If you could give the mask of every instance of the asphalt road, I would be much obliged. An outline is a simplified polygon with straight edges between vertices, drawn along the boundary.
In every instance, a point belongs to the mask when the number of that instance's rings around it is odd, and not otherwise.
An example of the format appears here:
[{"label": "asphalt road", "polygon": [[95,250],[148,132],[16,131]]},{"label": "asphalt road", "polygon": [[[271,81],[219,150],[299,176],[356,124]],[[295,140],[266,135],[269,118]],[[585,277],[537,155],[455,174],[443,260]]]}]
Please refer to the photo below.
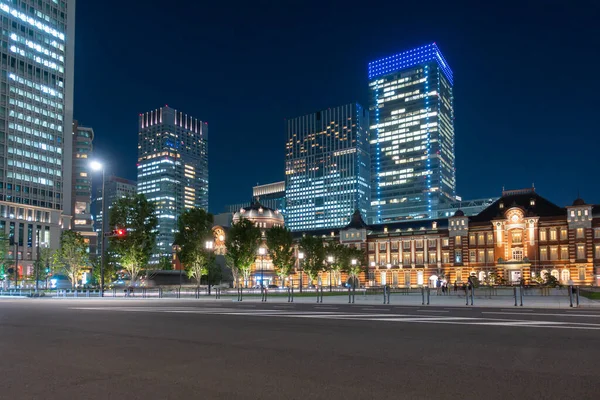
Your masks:
[{"label": "asphalt road", "polygon": [[400,399],[597,399],[600,383],[600,310],[566,310],[458,308],[296,304],[277,304],[144,300],[112,300],[15,299],[0,301],[0,399]]}]

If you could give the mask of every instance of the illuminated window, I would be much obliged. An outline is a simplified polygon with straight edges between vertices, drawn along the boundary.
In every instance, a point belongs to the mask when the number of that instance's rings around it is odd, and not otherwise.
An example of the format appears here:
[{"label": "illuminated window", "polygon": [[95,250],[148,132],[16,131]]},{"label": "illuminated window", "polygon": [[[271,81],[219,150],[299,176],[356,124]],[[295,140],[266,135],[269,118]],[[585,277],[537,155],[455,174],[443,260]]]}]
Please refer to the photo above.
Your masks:
[{"label": "illuminated window", "polygon": [[487,252],[487,263],[493,263],[495,262],[494,257],[494,250],[492,249],[488,249]]},{"label": "illuminated window", "polygon": [[469,245],[475,245],[476,241],[475,236],[476,235],[472,234],[470,235],[469,236]]},{"label": "illuminated window", "polygon": [[423,248],[423,240],[417,240],[415,243],[416,248],[421,249]]},{"label": "illuminated window", "polygon": [[519,248],[512,250],[512,259],[516,261],[522,261],[523,259],[523,249]]},{"label": "illuminated window", "polygon": [[406,253],[404,253],[403,256],[403,264],[406,265],[410,265],[411,263],[411,255]]},{"label": "illuminated window", "polygon": [[512,243],[515,244],[521,244],[522,242],[522,232],[518,231],[516,232],[512,232]]},{"label": "illuminated window", "polygon": [[379,244],[379,250],[382,251],[386,251],[386,244],[387,243],[383,242]]},{"label": "illuminated window", "polygon": [[478,250],[478,260],[480,263],[484,263],[486,261],[485,258],[485,250],[481,249],[483,250]]},{"label": "illuminated window", "polygon": [[546,241],[547,236],[546,229],[540,229],[539,233],[540,241]]},{"label": "illuminated window", "polygon": [[556,241],[557,239],[557,233],[556,229],[550,229],[550,240],[552,241]]},{"label": "illuminated window", "polygon": [[600,259],[600,245],[595,245],[595,257],[596,259]]},{"label": "illuminated window", "polygon": [[492,246],[494,237],[493,233],[488,233],[487,236],[487,244]]},{"label": "illuminated window", "polygon": [[580,267],[578,271],[579,273],[579,280],[585,280],[586,276],[585,269],[585,267]]},{"label": "illuminated window", "polygon": [[457,246],[457,247],[461,245],[461,238],[460,236],[456,236],[455,239],[455,246]]},{"label": "illuminated window", "polygon": [[568,238],[568,230],[564,228],[560,230],[560,239],[563,240],[567,240]]},{"label": "illuminated window", "polygon": [[438,263],[437,262],[437,257],[436,253],[433,252],[428,254],[429,259],[429,263],[432,264]]},{"label": "illuminated window", "polygon": [[404,241],[403,243],[403,247],[405,250],[409,250],[411,248],[411,244],[410,241]]},{"label": "illuminated window", "polygon": [[577,258],[578,260],[582,260],[586,258],[585,255],[585,245],[583,244],[578,244],[577,247]]},{"label": "illuminated window", "polygon": [[547,256],[547,248],[543,247],[541,248],[540,249],[540,260],[543,261],[547,261],[548,257]]},{"label": "illuminated window", "polygon": [[568,260],[569,258],[568,251],[568,247],[566,246],[561,246],[560,253],[561,251],[560,259],[563,260]]},{"label": "illuminated window", "polygon": [[449,239],[447,238],[443,238],[442,241],[442,246],[446,246],[445,247],[449,246]]},{"label": "illuminated window", "polygon": [[448,252],[443,252],[442,255],[442,262],[445,264],[449,264],[450,262],[450,257]]},{"label": "illuminated window", "polygon": [[472,263],[476,262],[476,254],[475,250],[470,250],[469,253],[469,262],[473,262]]},{"label": "illuminated window", "polygon": [[398,250],[398,242],[394,241],[395,242],[392,242],[391,246],[392,250]]},{"label": "illuminated window", "polygon": [[554,260],[552,261],[558,260],[558,247],[554,246],[550,248],[550,260]]},{"label": "illuminated window", "polygon": [[576,237],[579,238],[583,238],[584,236],[584,228],[577,228],[576,233]]},{"label": "illuminated window", "polygon": [[485,234],[483,233],[479,233],[478,236],[478,245],[484,245],[485,241]]},{"label": "illuminated window", "polygon": [[416,264],[420,265],[424,264],[424,256],[422,252],[418,252],[416,255]]}]

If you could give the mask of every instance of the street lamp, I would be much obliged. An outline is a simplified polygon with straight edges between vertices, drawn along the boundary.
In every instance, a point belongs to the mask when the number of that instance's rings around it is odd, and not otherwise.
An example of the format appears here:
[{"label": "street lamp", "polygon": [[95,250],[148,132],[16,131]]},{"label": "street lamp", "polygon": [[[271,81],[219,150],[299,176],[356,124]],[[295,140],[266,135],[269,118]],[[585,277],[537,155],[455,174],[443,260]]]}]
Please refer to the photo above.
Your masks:
[{"label": "street lamp", "polygon": [[329,265],[329,292],[332,292],[332,265],[334,261],[334,257],[332,256],[328,256],[327,259],[327,261]]},{"label": "street lamp", "polygon": [[[376,262],[374,261],[373,260],[370,264],[371,267],[374,268],[376,267]],[[369,278],[370,282],[369,284],[371,285],[374,283],[372,282],[374,281],[370,280],[370,276],[367,278]],[[375,274],[375,272],[372,273]],[[368,274],[370,275],[370,273]]]},{"label": "street lamp", "polygon": [[[211,240],[209,240],[205,242],[205,247],[208,252],[212,252],[212,251],[214,247],[214,242]],[[211,294],[211,289],[210,274],[207,274],[208,296],[209,295]]]},{"label": "street lamp", "polygon": [[356,267],[357,261],[356,259],[352,259],[351,262],[352,267],[353,265],[353,269],[352,284],[354,290],[355,288],[355,282],[356,278],[354,270],[355,265]]},{"label": "street lamp", "polygon": [[303,281],[303,276],[302,261],[304,258],[304,254],[303,252],[299,252],[298,255],[300,271],[300,284],[299,290],[300,288],[300,293],[302,293]]},{"label": "street lamp", "polygon": [[261,287],[261,291],[263,290],[264,284],[263,285],[264,279],[264,272],[263,265],[264,257],[266,253],[266,248],[262,247],[259,247],[258,252],[261,258],[261,281],[260,283]]},{"label": "street lamp", "polygon": [[102,198],[101,205],[102,215],[101,238],[101,245],[100,286],[100,293],[101,297],[104,297],[104,267],[106,247],[105,242],[106,242],[105,237],[106,231],[105,227],[107,222],[107,217],[105,207],[105,169],[103,164],[97,161],[92,161],[89,165],[93,171],[102,171],[102,185],[101,194]]}]

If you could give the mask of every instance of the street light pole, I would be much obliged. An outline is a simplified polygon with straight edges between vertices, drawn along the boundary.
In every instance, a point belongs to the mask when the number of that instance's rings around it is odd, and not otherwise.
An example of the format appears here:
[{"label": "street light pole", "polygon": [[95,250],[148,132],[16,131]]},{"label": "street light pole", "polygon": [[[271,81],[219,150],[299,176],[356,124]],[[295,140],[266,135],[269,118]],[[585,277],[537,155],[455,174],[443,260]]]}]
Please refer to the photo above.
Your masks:
[{"label": "street light pole", "polygon": [[102,199],[101,204],[102,215],[101,238],[101,254],[100,277],[100,296],[104,298],[104,266],[105,262],[106,242],[106,230],[108,213],[105,212],[105,168],[103,164],[97,161],[90,162],[91,169],[97,171],[102,170],[102,184],[101,195]]},{"label": "street light pole", "polygon": [[259,254],[261,258],[261,281],[260,286],[261,284],[261,293],[264,287],[264,266],[263,264],[264,260],[264,256],[266,252],[266,250],[264,247],[260,247],[259,250]]},{"label": "street light pole", "polygon": [[303,252],[299,252],[298,255],[300,271],[300,276],[299,289],[300,293],[302,293],[303,285],[303,274],[302,261],[304,258],[304,254]]},{"label": "street light pole", "polygon": [[328,256],[327,260],[329,265],[329,292],[332,292],[332,265],[334,261],[334,259],[332,256]]},{"label": "street light pole", "polygon": [[[214,242],[211,240],[207,241],[206,240],[205,246],[206,250],[211,254],[214,247]],[[208,295],[212,294],[211,293],[211,290],[210,273],[211,272],[207,271],[207,279],[208,291]]]}]

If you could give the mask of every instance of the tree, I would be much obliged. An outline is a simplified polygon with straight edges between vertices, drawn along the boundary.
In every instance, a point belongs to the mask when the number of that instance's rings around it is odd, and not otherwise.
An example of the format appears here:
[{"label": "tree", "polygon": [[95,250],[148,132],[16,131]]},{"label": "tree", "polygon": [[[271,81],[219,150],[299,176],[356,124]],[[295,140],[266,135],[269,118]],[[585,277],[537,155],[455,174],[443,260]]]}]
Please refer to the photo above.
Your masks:
[{"label": "tree", "polygon": [[[359,249],[352,247],[347,247],[343,253],[341,264],[342,270],[346,272],[351,280],[354,287],[356,287],[356,284],[359,280],[359,274],[363,271],[366,258],[365,252],[361,249]],[[351,261],[355,260],[354,265]]]},{"label": "tree", "polygon": [[[116,269],[115,266],[117,262],[115,254],[110,251],[106,251],[104,259],[104,273],[105,281],[109,283],[113,281],[116,273]],[[98,256],[91,260],[92,269],[92,273],[94,281],[97,285],[100,285],[101,279],[101,257]]]},{"label": "tree", "polygon": [[155,215],[155,206],[147,200],[145,195],[138,195],[119,199],[114,204],[110,212],[109,225],[121,229],[125,229],[126,235],[119,237],[109,237],[110,250],[114,252],[120,265],[127,271],[130,276],[132,286],[133,285],[141,271],[146,268],[149,259],[154,249],[158,221]]},{"label": "tree", "polygon": [[[178,231],[175,236],[175,243],[179,248],[178,253],[179,257],[185,268],[188,277],[196,280],[199,288],[202,276],[208,275],[208,268],[214,261],[215,257],[211,250],[206,248],[206,242],[212,240],[213,214],[207,213],[204,209],[194,208],[185,211],[179,218],[178,223]],[[210,292],[210,283],[209,285],[209,294]]]},{"label": "tree", "polygon": [[5,277],[4,277],[7,273],[7,268],[6,264],[9,244],[9,240],[4,232],[0,232],[0,262],[2,263],[0,267],[0,279],[5,279]]},{"label": "tree", "polygon": [[260,229],[253,224],[250,220],[243,218],[232,225],[225,239],[225,246],[227,251],[226,256],[227,263],[232,269],[233,274],[237,282],[237,277],[241,274],[244,279],[245,285],[247,285],[251,270],[251,266],[255,262],[258,249],[260,245],[261,235]]},{"label": "tree", "polygon": [[169,270],[173,270],[173,266],[172,264],[171,257],[167,256],[163,256],[159,258],[159,261],[157,265],[157,270],[165,270],[165,271]]},{"label": "tree", "polygon": [[266,232],[266,240],[269,254],[275,268],[276,272],[280,279],[283,287],[286,278],[291,274],[296,261],[294,256],[293,239],[291,232],[286,227],[274,227]]},{"label": "tree", "polygon": [[34,280],[36,277],[38,282],[41,281],[46,282],[47,278],[51,275],[52,271],[53,257],[53,250],[47,247],[39,248],[38,258],[33,265],[33,270]]},{"label": "tree", "polygon": [[325,253],[325,249],[321,238],[305,235],[300,242],[300,246],[304,252],[303,270],[307,275],[309,279],[309,286],[317,277],[319,272],[323,271],[324,267]]},{"label": "tree", "polygon": [[53,254],[53,263],[56,268],[63,270],[68,277],[72,284],[72,287],[75,288],[80,273],[84,266],[88,265],[89,261],[87,251],[87,246],[82,235],[76,232],[69,230],[67,230],[62,232],[60,243],[60,248]]},{"label": "tree", "polygon": [[342,271],[346,265],[350,263],[350,253],[348,247],[338,242],[330,242],[326,249],[327,257],[331,256],[333,258],[333,262],[329,266],[330,270],[333,275],[332,279],[334,282],[338,282]]}]

